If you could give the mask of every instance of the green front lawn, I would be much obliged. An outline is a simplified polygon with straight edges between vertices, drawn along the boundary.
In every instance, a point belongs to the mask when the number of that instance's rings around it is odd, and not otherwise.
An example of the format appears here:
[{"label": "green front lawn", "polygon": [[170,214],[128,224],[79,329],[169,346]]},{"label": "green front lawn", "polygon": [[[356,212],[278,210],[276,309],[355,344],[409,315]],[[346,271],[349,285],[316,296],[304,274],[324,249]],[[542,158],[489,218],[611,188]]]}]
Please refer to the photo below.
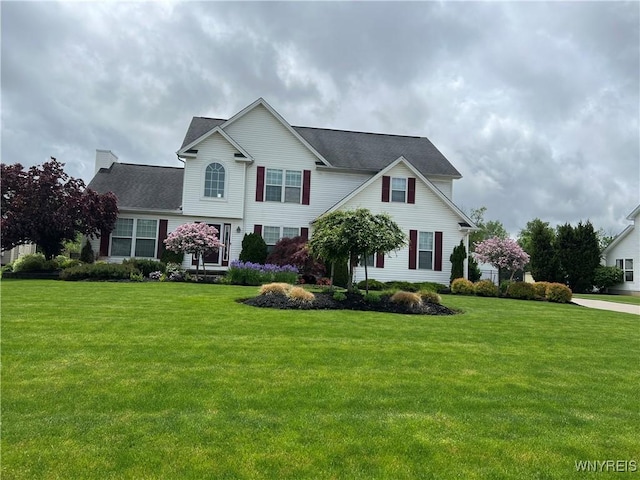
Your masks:
[{"label": "green front lawn", "polygon": [[574,294],[573,296],[577,298],[606,301],[636,305],[640,305],[640,297],[636,296],[626,295],[620,295],[598,294]]},{"label": "green front lawn", "polygon": [[[321,478],[548,479],[585,478],[574,466],[581,460],[639,460],[640,328],[638,316],[549,303],[485,298],[444,296],[445,305],[465,311],[457,316],[435,317],[340,311],[281,311],[256,309],[234,301],[255,294],[257,288],[173,283],[109,283],[3,280],[2,285],[2,479],[84,479]],[[597,478],[627,478],[633,474],[610,472]]]}]

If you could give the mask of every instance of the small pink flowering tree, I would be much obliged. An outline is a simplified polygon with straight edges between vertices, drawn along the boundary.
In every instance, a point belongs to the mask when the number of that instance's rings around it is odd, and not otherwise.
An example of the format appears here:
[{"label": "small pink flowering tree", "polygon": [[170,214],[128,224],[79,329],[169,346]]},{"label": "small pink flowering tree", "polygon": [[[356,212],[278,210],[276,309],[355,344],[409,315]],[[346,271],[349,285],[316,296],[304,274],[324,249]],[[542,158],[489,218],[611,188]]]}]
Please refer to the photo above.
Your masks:
[{"label": "small pink flowering tree", "polygon": [[196,259],[196,280],[198,275],[200,261],[202,258],[203,270],[204,275],[206,275],[204,257],[208,254],[216,251],[223,246],[218,237],[219,232],[215,227],[202,223],[189,223],[181,225],[168,235],[164,242],[167,249],[176,252],[182,252],[195,255]]},{"label": "small pink flowering tree", "polygon": [[477,261],[484,263],[488,263],[499,269],[506,269],[512,272],[510,279],[511,281],[516,271],[523,268],[529,261],[529,255],[520,247],[516,241],[508,238],[493,237],[475,244],[475,249],[474,256]]}]

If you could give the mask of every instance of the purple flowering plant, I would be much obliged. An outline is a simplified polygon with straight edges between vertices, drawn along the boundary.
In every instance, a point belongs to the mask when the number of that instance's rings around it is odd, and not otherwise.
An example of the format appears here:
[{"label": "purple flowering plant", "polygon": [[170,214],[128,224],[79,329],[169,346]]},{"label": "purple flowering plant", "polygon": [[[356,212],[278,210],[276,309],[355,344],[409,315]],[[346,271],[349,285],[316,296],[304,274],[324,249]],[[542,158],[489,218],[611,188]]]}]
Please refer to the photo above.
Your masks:
[{"label": "purple flowering plant", "polygon": [[228,272],[229,283],[243,285],[259,285],[271,282],[282,282],[292,284],[296,282],[298,274],[298,268],[292,265],[261,264],[250,262],[244,262],[237,260],[233,260],[230,264]]}]

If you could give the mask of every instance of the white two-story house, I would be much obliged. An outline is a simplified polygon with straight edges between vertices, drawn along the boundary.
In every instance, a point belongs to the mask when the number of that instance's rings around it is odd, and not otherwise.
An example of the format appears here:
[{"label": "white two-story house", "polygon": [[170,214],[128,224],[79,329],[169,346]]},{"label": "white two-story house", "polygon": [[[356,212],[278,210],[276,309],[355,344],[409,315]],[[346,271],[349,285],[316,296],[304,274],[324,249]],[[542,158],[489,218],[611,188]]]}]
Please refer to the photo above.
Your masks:
[{"label": "white two-story house", "polygon": [[[110,151],[98,150],[96,158],[96,174],[88,186],[101,193],[112,191],[118,196],[119,217],[114,231],[93,242],[93,248],[103,258],[115,262],[132,257],[159,258],[164,248],[163,241],[172,230],[184,223],[205,222],[217,228],[225,248],[207,258],[207,270],[227,270],[230,261],[239,257],[243,235],[253,232],[262,235],[268,246],[273,246],[280,238],[301,235],[308,238],[313,234],[313,221],[325,212],[363,207],[375,213],[388,212],[406,233],[410,244],[399,251],[376,255],[369,263],[369,277],[382,281],[392,280],[449,282],[451,264],[448,257],[461,240],[468,247],[468,235],[476,226],[453,202],[453,181],[462,176],[427,138],[292,126],[261,98],[228,119],[193,118],[177,155],[184,166],[174,168],[120,163]],[[192,268],[192,258],[185,258],[183,267]],[[356,274],[358,281],[365,274],[360,267]]]}]

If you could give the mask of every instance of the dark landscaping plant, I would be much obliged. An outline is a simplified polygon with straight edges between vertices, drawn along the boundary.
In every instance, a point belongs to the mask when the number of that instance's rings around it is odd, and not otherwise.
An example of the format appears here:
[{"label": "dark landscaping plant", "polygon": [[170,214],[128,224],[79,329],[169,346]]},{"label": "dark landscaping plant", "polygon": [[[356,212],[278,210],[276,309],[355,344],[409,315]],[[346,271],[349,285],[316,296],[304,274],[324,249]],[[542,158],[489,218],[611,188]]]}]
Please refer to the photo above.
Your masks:
[{"label": "dark landscaping plant", "polygon": [[48,260],[63,252],[65,241],[74,241],[79,233],[89,236],[101,235],[110,232],[114,227],[118,212],[116,196],[112,193],[101,194],[86,188],[82,180],[73,178],[66,174],[63,169],[65,165],[52,158],[40,166],[33,166],[25,171],[21,164],[8,165],[0,164],[1,189],[0,202],[1,217],[0,228],[2,232],[0,247],[3,251],[22,244],[35,243]]}]

